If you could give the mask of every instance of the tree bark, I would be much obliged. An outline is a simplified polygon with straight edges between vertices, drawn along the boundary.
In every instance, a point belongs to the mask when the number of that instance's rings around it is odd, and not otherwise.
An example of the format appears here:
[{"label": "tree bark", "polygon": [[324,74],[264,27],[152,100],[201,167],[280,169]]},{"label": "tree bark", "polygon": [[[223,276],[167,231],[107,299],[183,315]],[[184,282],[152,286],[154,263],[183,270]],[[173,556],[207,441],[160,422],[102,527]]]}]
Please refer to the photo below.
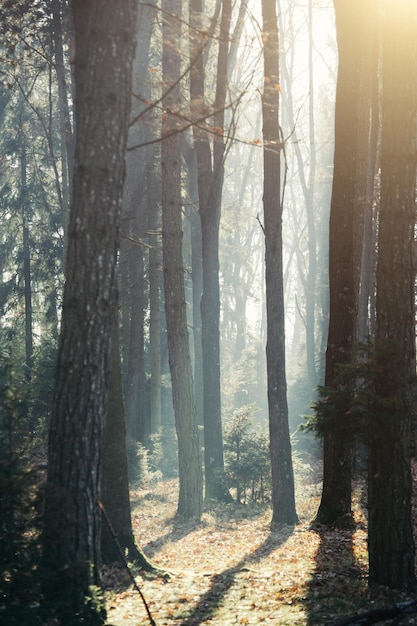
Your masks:
[{"label": "tree bark", "polygon": [[410,401],[410,381],[415,382],[415,363],[414,282],[413,251],[415,224],[417,75],[417,53],[416,44],[417,22],[417,6],[405,0],[396,3],[382,2],[382,84],[381,103],[382,125],[381,148],[381,198],[379,222],[377,276],[376,377],[376,393],[380,401],[371,421],[369,460],[369,520],[368,535],[369,557],[369,582],[407,591],[415,590],[413,525],[411,511],[412,488],[409,453],[412,407]]},{"label": "tree bark", "polygon": [[[368,133],[361,133],[364,122],[369,130],[370,109],[369,98],[363,107],[361,88],[363,73],[370,54],[370,25],[375,17],[373,2],[368,0],[365,10],[363,0],[354,0],[346,4],[343,0],[334,0],[339,58],[336,100],[335,123],[335,150],[329,236],[329,326],[326,355],[325,385],[333,387],[339,364],[349,363],[357,334],[358,301],[363,220],[363,195],[367,192],[361,176],[368,165],[359,158],[367,153]],[[331,524],[351,516],[352,444],[337,432],[324,435],[324,468],[322,497],[316,520],[321,523]]]},{"label": "tree bark", "polygon": [[263,194],[264,216],[265,256],[266,307],[267,315],[267,343],[266,350],[269,420],[272,484],[273,525],[280,523],[295,524],[298,520],[295,505],[294,482],[289,429],[286,384],[285,356],[284,299],[282,253],[282,213],[280,163],[282,147],[279,123],[279,45],[277,19],[275,4],[267,0],[262,0],[264,44],[264,88],[262,100],[264,155],[264,190]]},{"label": "tree bark", "polygon": [[53,414],[50,427],[48,451],[48,471],[45,502],[43,544],[44,599],[49,618],[52,612],[64,624],[84,621],[89,624],[103,624],[105,612],[94,596],[93,587],[99,583],[99,517],[98,506],[102,435],[106,410],[111,337],[116,293],[115,271],[118,245],[125,155],[131,88],[131,63],[134,47],[135,1],[126,1],[122,6],[109,0],[72,0],[76,46],[75,71],[76,93],[76,144],[73,201],[70,217],[66,281],[63,299],[62,323],[55,382]]}]

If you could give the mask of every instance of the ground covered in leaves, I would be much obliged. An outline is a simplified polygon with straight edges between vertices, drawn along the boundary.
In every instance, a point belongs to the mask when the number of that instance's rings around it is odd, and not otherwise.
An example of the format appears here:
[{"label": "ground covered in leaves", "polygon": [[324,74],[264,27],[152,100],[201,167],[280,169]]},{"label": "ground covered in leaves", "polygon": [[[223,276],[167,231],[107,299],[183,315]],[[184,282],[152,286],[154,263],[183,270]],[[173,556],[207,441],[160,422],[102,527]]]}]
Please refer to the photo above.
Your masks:
[{"label": "ground covered in leaves", "polygon": [[[355,529],[332,529],[311,525],[321,499],[320,469],[305,466],[297,478],[297,510],[300,520],[295,527],[284,526],[275,530],[270,529],[271,511],[269,505],[215,505],[207,507],[200,524],[175,519],[178,482],[171,480],[132,493],[132,512],[135,536],[146,555],[162,568],[170,571],[170,578],[135,576],[156,626],[172,625],[193,626],[210,624],[218,626],[259,624],[290,625],[326,624],[356,612],[390,605],[408,598],[381,588],[369,590],[367,583],[366,517],[363,510],[364,491],[362,480],[357,481],[354,501]],[[133,587],[126,571],[115,568],[104,571],[104,581],[107,592],[108,624],[115,626],[137,626],[151,623],[139,593]],[[416,616],[400,623],[417,624]]]}]

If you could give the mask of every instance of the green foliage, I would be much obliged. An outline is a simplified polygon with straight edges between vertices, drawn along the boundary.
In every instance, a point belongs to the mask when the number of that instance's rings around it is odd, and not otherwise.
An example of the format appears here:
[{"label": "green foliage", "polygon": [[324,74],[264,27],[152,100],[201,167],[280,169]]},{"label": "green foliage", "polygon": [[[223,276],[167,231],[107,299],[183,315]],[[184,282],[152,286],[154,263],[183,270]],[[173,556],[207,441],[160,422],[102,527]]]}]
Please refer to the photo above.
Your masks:
[{"label": "green foliage", "polygon": [[129,436],[127,439],[127,449],[129,472],[129,480],[131,484],[139,486],[145,483],[155,482],[164,478],[173,478],[178,476],[178,450],[175,430],[172,426],[165,425],[156,433],[149,437],[149,446],[147,447]]},{"label": "green foliage", "polygon": [[132,437],[128,436],[126,442],[127,450],[129,481],[131,485],[138,486],[144,483],[147,479],[149,474],[148,459],[148,451],[143,445]]},{"label": "green foliage", "polygon": [[[67,626],[101,626],[105,623],[106,613],[104,594],[101,588],[95,585],[87,585],[88,570],[84,567],[75,568],[66,570],[58,585],[53,581],[48,581],[48,584],[54,585],[56,592],[53,596],[52,604],[43,601],[41,612],[44,619],[42,623],[61,624]],[[90,578],[94,577],[90,571]]]},{"label": "green foliage", "polygon": [[399,348],[387,342],[377,344],[369,342],[365,344],[358,344],[353,351],[350,362],[338,365],[338,370],[333,386],[318,387],[318,401],[312,405],[313,415],[305,416],[306,422],[302,429],[315,432],[317,436],[322,437],[327,433],[337,433],[347,441],[368,442],[370,428],[382,427],[381,419],[389,414],[396,415],[400,398],[407,399],[412,389],[412,381],[403,368],[394,366],[398,362]]},{"label": "green foliage", "polygon": [[10,366],[0,369],[0,555],[0,596],[1,616],[10,624],[37,624],[35,610],[29,605],[38,596],[38,570],[40,554],[39,540],[40,532],[40,503],[37,494],[41,477],[31,464],[31,459],[34,453],[31,435],[27,428],[26,403],[19,387],[14,384]]},{"label": "green foliage", "polygon": [[151,472],[161,474],[166,478],[173,478],[178,476],[178,449],[176,432],[174,427],[169,425],[163,425],[158,433],[152,434],[150,438],[151,446],[150,444],[149,463]]},{"label": "green foliage", "polygon": [[236,490],[237,503],[260,502],[269,500],[271,487],[271,475],[268,431],[255,422],[254,415],[255,410],[253,405],[248,405],[235,411],[225,430],[225,454],[226,476],[229,488]]}]

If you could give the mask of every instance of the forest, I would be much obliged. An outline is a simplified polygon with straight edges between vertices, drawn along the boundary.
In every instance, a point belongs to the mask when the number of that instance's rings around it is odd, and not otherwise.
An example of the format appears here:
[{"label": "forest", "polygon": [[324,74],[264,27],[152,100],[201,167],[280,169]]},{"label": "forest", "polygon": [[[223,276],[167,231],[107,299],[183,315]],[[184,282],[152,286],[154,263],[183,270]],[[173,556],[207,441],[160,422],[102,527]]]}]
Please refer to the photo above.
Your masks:
[{"label": "forest", "polygon": [[0,0],[0,624],[22,626],[90,626],[274,624],[279,625],[417,624],[415,544],[417,536],[416,234],[417,4],[412,0],[150,0]]}]

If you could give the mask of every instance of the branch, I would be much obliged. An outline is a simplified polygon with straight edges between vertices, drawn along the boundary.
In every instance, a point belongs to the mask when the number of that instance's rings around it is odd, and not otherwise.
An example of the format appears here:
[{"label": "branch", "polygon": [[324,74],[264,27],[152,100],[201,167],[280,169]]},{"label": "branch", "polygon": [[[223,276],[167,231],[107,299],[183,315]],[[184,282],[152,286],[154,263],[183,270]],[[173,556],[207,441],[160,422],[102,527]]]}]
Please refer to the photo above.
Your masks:
[{"label": "branch", "polygon": [[130,569],[125,556],[112,525],[107,513],[102,502],[98,498],[97,503],[99,509],[102,513],[107,526],[110,533],[116,545],[120,555],[122,561],[127,571],[133,585],[135,589],[139,594],[145,607],[151,626],[156,626],[156,623],[153,618],[145,598],[132,573]]}]

